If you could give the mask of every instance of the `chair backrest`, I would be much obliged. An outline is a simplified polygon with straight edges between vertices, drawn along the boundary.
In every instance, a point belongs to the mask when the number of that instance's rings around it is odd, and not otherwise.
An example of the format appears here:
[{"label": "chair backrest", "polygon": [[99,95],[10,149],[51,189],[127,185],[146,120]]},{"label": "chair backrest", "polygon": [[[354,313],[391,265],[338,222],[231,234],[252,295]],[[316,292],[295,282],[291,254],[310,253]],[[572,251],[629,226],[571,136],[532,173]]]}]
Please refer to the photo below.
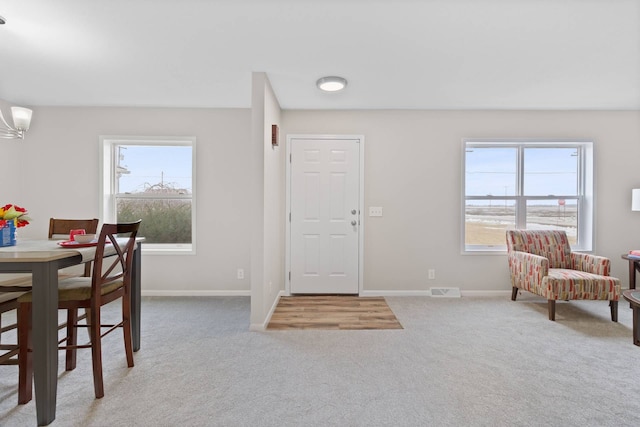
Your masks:
[{"label": "chair backrest", "polygon": [[508,252],[515,251],[520,251],[542,256],[548,259],[550,268],[570,268],[571,264],[571,248],[565,231],[557,230],[507,230],[506,234],[507,248]]},{"label": "chair backrest", "polygon": [[[131,279],[131,273],[133,258],[133,253],[136,243],[135,241],[141,220],[130,223],[104,224],[101,229],[95,253],[92,277],[92,292],[93,296],[101,294],[98,290],[102,284],[122,280],[125,287],[129,287]],[[112,246],[116,255],[105,257],[105,251],[111,251]]]},{"label": "chair backrest", "polygon": [[95,218],[93,219],[64,219],[50,218],[48,238],[51,239],[69,239],[70,230],[79,229],[85,229],[87,234],[96,234],[98,226],[99,220]]}]

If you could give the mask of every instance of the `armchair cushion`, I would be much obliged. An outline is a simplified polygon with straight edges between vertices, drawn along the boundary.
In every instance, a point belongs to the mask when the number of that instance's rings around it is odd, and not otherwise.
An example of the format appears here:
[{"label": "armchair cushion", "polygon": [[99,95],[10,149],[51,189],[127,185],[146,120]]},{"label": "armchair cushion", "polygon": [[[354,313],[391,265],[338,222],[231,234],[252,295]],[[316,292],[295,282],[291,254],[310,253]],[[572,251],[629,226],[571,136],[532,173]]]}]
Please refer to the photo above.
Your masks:
[{"label": "armchair cushion", "polygon": [[542,285],[539,290],[538,294],[548,299],[561,300],[612,300],[618,301],[619,297],[619,282],[616,278],[570,269],[550,269],[547,277],[543,278]]}]

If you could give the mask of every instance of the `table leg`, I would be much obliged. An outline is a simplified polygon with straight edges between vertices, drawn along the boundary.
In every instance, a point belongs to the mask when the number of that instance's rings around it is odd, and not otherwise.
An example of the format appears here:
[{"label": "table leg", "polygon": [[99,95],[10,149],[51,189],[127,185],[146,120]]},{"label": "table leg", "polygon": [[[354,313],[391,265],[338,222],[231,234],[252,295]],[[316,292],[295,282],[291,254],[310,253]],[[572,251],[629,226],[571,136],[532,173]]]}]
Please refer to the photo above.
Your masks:
[{"label": "table leg", "polygon": [[133,258],[131,288],[131,309],[132,311],[131,318],[132,338],[133,350],[137,352],[140,348],[141,334],[141,265],[141,243],[137,243],[137,247],[134,251]]},{"label": "table leg", "polygon": [[56,413],[57,387],[58,353],[58,292],[57,288],[58,274],[58,267],[56,262],[48,262],[46,263],[37,263],[33,268],[33,290],[32,329],[33,359],[35,391],[35,399],[38,425],[48,425],[55,419]]},{"label": "table leg", "polygon": [[[636,273],[639,272],[640,272],[640,261],[636,260],[633,261],[634,268],[635,266]],[[634,274],[632,283],[630,283],[630,286],[633,285],[633,288],[630,287],[630,289],[635,289],[636,287],[636,274]]]},{"label": "table leg", "polygon": [[632,305],[633,321],[633,339],[634,343],[636,346],[640,346],[640,315],[639,310],[640,312],[640,306],[634,305]]},{"label": "table leg", "polygon": [[631,289],[635,289],[636,287],[636,268],[637,268],[635,260],[630,259],[629,262],[629,288]]}]

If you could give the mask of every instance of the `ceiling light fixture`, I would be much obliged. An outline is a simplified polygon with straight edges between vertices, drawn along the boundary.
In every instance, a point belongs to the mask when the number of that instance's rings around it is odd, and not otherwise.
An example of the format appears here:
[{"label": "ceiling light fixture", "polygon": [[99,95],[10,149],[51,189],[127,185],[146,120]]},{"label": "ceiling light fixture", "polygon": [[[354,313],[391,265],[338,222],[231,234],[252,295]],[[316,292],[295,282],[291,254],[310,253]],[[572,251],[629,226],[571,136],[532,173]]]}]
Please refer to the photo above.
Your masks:
[{"label": "ceiling light fixture", "polygon": [[6,23],[6,21],[1,15],[0,17],[0,25],[2,25]]},{"label": "ceiling light fixture", "polygon": [[326,76],[328,77],[323,77],[317,80],[316,84],[319,89],[323,91],[330,92],[334,92],[339,91],[345,88],[347,84],[347,80],[341,77],[335,76]]},{"label": "ceiling light fixture", "polygon": [[32,115],[32,110],[26,108],[13,106],[11,108],[14,127],[9,125],[4,118],[1,109],[0,112],[0,138],[11,139],[24,139],[25,132],[29,129]]}]

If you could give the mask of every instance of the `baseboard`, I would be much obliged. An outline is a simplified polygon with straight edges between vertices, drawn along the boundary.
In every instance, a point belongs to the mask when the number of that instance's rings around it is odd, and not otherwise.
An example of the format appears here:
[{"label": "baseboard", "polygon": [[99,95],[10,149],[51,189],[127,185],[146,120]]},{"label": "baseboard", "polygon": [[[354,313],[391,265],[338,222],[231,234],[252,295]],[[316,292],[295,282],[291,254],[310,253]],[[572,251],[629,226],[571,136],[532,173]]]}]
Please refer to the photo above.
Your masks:
[{"label": "baseboard", "polygon": [[[366,297],[367,296],[378,296],[401,297],[409,297],[416,296],[431,297],[430,290],[397,291],[393,290],[368,290],[360,293],[360,296]],[[511,296],[511,290],[460,290],[462,297],[486,297]]]},{"label": "baseboard", "polygon": [[360,296],[366,297],[383,296],[401,296],[405,297],[414,296],[423,296],[430,297],[431,295],[429,290],[400,291],[390,290],[367,290],[360,292]]},{"label": "baseboard", "polygon": [[[251,296],[251,291],[247,290],[240,290],[236,291],[230,290],[149,290],[144,290],[140,292],[142,296]],[[401,297],[420,296],[431,297],[430,290],[367,290],[360,293],[360,296],[380,296]],[[469,297],[511,296],[511,290],[461,290],[461,295]],[[276,301],[269,314],[269,320],[280,296],[285,296],[285,291],[281,290]],[[268,319],[265,324],[268,324]]]},{"label": "baseboard", "polygon": [[236,291],[230,290],[164,290],[142,290],[141,293],[142,296],[251,296],[251,290],[240,290]]},{"label": "baseboard", "polygon": [[264,322],[262,323],[254,323],[250,324],[249,331],[265,331],[276,308],[279,302],[280,298],[286,294],[284,290],[280,290],[271,307],[268,313]]}]

